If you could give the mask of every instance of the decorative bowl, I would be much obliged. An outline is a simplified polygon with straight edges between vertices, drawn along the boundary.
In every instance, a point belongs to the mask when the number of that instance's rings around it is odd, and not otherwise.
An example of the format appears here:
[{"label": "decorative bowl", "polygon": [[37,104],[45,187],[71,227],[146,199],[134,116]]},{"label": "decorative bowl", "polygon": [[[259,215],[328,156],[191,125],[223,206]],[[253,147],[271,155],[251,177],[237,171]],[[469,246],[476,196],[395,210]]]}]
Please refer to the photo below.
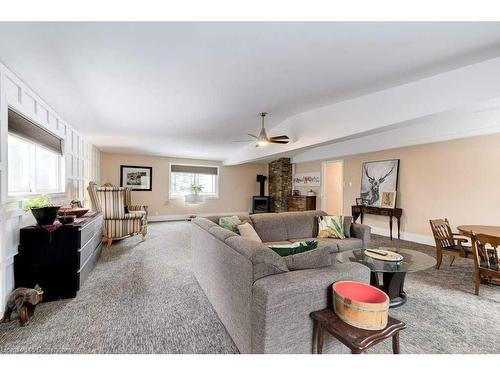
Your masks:
[{"label": "decorative bowl", "polygon": [[68,207],[67,207],[60,208],[59,213],[60,217],[61,216],[75,215],[77,218],[82,216],[86,214],[89,210],[88,208],[76,208],[78,207],[72,208]]},{"label": "decorative bowl", "polygon": [[54,222],[57,216],[57,214],[60,208],[60,206],[46,206],[48,207],[36,208],[31,208],[31,211],[36,220],[38,225],[40,226],[45,225],[52,225]]}]

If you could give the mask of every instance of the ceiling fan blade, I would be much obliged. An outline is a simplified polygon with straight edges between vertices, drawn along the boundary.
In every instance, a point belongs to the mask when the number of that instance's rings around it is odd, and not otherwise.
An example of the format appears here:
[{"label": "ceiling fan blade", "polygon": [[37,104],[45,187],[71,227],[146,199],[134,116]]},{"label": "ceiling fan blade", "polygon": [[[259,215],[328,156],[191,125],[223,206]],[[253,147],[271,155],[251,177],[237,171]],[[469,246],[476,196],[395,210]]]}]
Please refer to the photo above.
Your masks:
[{"label": "ceiling fan blade", "polygon": [[248,133],[246,134],[256,139],[259,139],[259,137],[255,135]]},{"label": "ceiling fan blade", "polygon": [[269,141],[270,143],[285,144],[289,143],[289,140],[277,140],[269,139]]},{"label": "ceiling fan blade", "polygon": [[280,135],[282,136],[274,136],[268,138],[271,140],[289,140],[289,137],[285,135]]}]

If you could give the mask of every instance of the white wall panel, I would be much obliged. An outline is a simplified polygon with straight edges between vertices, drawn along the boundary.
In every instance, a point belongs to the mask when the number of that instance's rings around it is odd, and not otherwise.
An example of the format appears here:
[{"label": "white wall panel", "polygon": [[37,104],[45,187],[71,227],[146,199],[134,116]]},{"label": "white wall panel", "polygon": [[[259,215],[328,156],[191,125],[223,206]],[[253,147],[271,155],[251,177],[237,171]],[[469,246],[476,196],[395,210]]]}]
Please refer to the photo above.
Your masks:
[{"label": "white wall panel", "polygon": [[34,121],[39,125],[56,134],[64,140],[65,186],[65,195],[55,195],[51,197],[54,204],[68,204],[71,199],[81,199],[88,207],[89,203],[84,191],[90,180],[99,181],[100,163],[100,154],[98,149],[91,145],[56,113],[52,108],[34,93],[16,76],[6,67],[0,63],[0,314],[2,313],[7,295],[14,288],[13,258],[17,251],[19,240],[19,230],[22,226],[31,224],[35,221],[30,213],[24,213],[21,209],[21,199],[15,200],[8,198],[6,172],[8,167],[7,154],[7,110],[9,106]]}]

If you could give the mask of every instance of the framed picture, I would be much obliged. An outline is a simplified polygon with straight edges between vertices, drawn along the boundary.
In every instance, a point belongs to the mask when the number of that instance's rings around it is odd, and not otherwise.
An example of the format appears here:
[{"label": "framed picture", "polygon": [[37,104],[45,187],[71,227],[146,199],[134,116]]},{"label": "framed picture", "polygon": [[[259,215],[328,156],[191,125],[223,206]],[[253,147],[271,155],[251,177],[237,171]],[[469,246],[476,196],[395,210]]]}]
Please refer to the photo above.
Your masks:
[{"label": "framed picture", "polygon": [[362,166],[361,187],[361,192],[360,197],[367,201],[367,206],[380,206],[381,192],[387,191],[385,192],[397,191],[399,167],[399,159],[394,159],[390,160],[384,160],[380,161],[364,162]]},{"label": "framed picture", "polygon": [[302,186],[320,186],[321,184],[321,176],[320,172],[310,172],[308,173],[296,173],[293,178],[293,181],[294,185],[299,187]]},{"label": "framed picture", "polygon": [[364,200],[361,198],[356,198],[356,205],[364,205]]},{"label": "framed picture", "polygon": [[152,191],[152,167],[130,166],[126,165],[122,165],[120,168],[120,187],[130,187],[134,191]]},{"label": "framed picture", "polygon": [[396,191],[385,191],[381,193],[381,200],[380,207],[385,208],[395,208],[396,200]]}]

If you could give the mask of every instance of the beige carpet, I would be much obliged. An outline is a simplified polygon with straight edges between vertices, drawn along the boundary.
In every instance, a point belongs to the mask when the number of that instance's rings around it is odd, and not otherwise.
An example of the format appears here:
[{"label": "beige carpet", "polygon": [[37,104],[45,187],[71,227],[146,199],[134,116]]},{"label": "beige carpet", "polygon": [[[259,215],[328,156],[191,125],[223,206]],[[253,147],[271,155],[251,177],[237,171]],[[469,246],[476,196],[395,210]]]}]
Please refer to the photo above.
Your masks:
[{"label": "beige carpet", "polygon": [[[5,353],[236,353],[237,349],[190,271],[189,224],[182,222],[151,224],[147,241],[143,242],[137,237],[124,240],[103,251],[103,255],[81,291],[75,299],[46,303],[39,306],[29,327],[19,328],[16,321],[0,325],[0,352]],[[441,270],[432,269],[408,275],[405,287],[408,294],[408,303],[389,312],[407,323],[408,327],[401,335],[401,349],[403,353],[500,353],[500,287],[481,286],[481,297],[473,295],[472,260],[458,259],[452,267],[444,263]],[[395,240],[393,244],[435,254],[432,247]],[[390,343],[386,342],[372,349],[371,353],[391,353]],[[391,242],[386,237],[373,236],[374,245],[390,246]]]}]

